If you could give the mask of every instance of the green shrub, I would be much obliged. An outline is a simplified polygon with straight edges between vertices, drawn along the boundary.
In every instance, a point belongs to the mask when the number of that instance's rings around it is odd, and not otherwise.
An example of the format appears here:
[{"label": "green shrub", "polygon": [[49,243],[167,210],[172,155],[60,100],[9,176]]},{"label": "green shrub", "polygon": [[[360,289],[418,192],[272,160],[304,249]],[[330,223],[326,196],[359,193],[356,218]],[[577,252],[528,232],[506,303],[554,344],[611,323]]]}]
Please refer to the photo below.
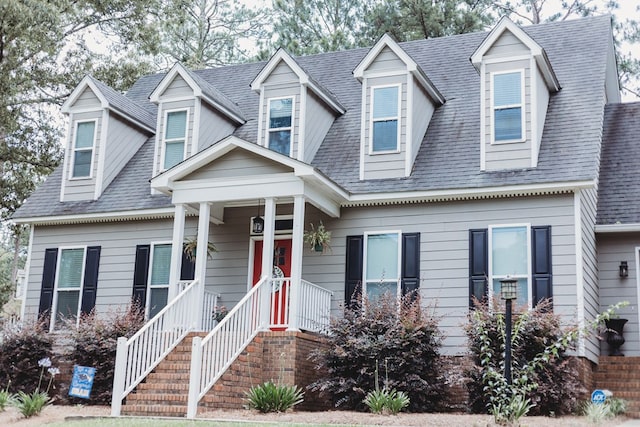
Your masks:
[{"label": "green shrub", "polygon": [[11,404],[13,400],[13,395],[8,391],[8,387],[4,390],[0,390],[0,412],[1,412],[5,410],[7,406]]},{"label": "green shrub", "polygon": [[16,393],[21,391],[29,393],[37,389],[41,380],[41,371],[38,362],[51,354],[52,344],[50,335],[46,331],[46,324],[37,323],[24,323],[4,328],[0,333],[2,337],[0,348],[0,384],[8,384],[7,392]]},{"label": "green shrub", "polygon": [[98,315],[94,312],[81,318],[78,327],[73,326],[72,336],[74,343],[72,352],[69,357],[73,364],[92,367],[96,368],[90,399],[69,398],[73,402],[100,405],[109,405],[111,401],[117,344],[117,338],[122,337],[130,337],[144,325],[144,311],[137,306],[133,306],[125,311],[116,311],[103,315]]},{"label": "green shrub", "polygon": [[19,391],[15,400],[15,405],[23,416],[27,418],[37,415],[52,401],[46,392],[42,391],[35,391],[29,394],[22,391]]},{"label": "green shrub", "polygon": [[303,401],[303,397],[304,393],[297,386],[277,385],[270,381],[251,388],[246,394],[247,408],[254,409],[264,413],[275,412],[285,412]]},{"label": "green shrub", "polygon": [[627,407],[627,403],[624,399],[612,397],[605,400],[605,404],[608,405],[610,412],[615,416],[623,415],[626,411]]},{"label": "green shrub", "polygon": [[584,407],[582,412],[584,416],[588,419],[590,423],[597,425],[601,424],[603,421],[616,417],[613,414],[609,405],[602,403],[598,403],[588,402]]},{"label": "green shrub", "polygon": [[395,297],[385,296],[372,301],[365,300],[361,306],[345,309],[343,317],[332,319],[326,348],[315,352],[312,356],[320,371],[326,374],[308,387],[329,396],[337,407],[364,411],[368,409],[363,401],[368,391],[375,389],[375,371],[378,363],[386,365],[386,379],[382,388],[407,390],[410,401],[408,409],[415,412],[435,410],[444,398],[444,378],[440,371],[438,352],[441,344],[441,337],[436,320],[426,314],[420,306],[419,298],[404,297],[399,306]]},{"label": "green shrub", "polygon": [[393,415],[397,414],[409,405],[410,400],[406,393],[394,389],[390,390],[384,388],[381,390],[374,390],[368,393],[363,402],[369,409],[372,413],[379,414],[389,413]]}]

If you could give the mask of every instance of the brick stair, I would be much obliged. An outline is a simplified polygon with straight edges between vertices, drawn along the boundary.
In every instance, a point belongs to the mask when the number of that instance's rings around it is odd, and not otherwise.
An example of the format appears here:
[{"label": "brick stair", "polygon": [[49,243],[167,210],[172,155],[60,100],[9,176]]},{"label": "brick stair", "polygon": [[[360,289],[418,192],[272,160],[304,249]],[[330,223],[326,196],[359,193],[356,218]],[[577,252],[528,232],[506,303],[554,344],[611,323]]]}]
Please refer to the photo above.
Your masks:
[{"label": "brick stair", "polygon": [[594,381],[597,389],[609,389],[614,396],[626,400],[627,404],[627,411],[626,415],[633,418],[640,418],[640,357],[630,357],[600,356],[598,365],[594,374]]},{"label": "brick stair", "polygon": [[197,335],[203,337],[207,335],[203,333],[192,333],[187,336],[156,368],[153,372],[149,374],[145,381],[139,384],[134,391],[127,396],[126,401],[122,408],[122,415],[139,416],[150,416],[185,417],[187,410],[187,401],[192,338]]}]

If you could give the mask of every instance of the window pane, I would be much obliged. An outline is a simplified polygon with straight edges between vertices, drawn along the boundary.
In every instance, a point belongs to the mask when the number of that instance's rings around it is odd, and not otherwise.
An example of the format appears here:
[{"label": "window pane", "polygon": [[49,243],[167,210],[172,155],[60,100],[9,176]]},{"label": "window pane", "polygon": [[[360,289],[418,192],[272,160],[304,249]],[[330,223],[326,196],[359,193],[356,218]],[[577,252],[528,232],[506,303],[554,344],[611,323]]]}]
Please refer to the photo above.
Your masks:
[{"label": "window pane", "polygon": [[158,285],[169,285],[169,275],[171,260],[171,244],[164,244],[162,245],[155,245],[153,251],[153,255],[151,279],[150,286]]},{"label": "window pane", "polygon": [[494,106],[512,105],[521,103],[521,72],[514,72],[516,73],[500,74],[494,75]]},{"label": "window pane", "polygon": [[73,177],[90,177],[91,168],[92,150],[83,150],[81,151],[75,151],[74,156]]},{"label": "window pane", "polygon": [[374,280],[379,281],[383,279],[390,280],[398,280],[398,252],[399,248],[398,241],[398,235],[394,233],[392,234],[369,235],[367,238],[367,246],[366,275],[367,283]]},{"label": "window pane", "polygon": [[58,291],[57,305],[56,312],[56,325],[60,325],[59,321],[63,319],[75,319],[77,316],[79,298],[80,292],[78,291]]},{"label": "window pane", "polygon": [[373,113],[373,118],[396,117],[398,116],[398,87],[386,87],[384,88],[374,88]]},{"label": "window pane", "polygon": [[395,298],[397,295],[397,282],[366,282],[366,295],[369,300],[373,300],[377,298],[386,294],[389,294],[390,296]]},{"label": "window pane", "polygon": [[521,107],[516,108],[512,108],[496,110],[494,111],[495,115],[494,125],[495,127],[495,141],[505,140],[522,139]]},{"label": "window pane", "polygon": [[[516,304],[523,306],[527,304],[528,298],[528,280],[525,278],[517,279],[517,295]],[[500,279],[493,279],[493,291],[496,298],[501,298],[501,286]]]},{"label": "window pane", "polygon": [[171,139],[184,138],[186,134],[186,123],[187,111],[178,111],[176,112],[171,112],[167,114],[167,119],[166,130],[165,135],[166,139]]},{"label": "window pane", "polygon": [[528,275],[527,231],[526,227],[507,227],[503,228],[494,228],[492,231],[492,274],[495,276],[518,275]]},{"label": "window pane", "polygon": [[184,156],[184,141],[178,141],[176,142],[170,142],[165,144],[166,149],[164,163],[164,168],[168,169],[174,166],[182,161]]},{"label": "window pane", "polygon": [[373,122],[373,152],[382,151],[397,150],[397,120],[389,120],[385,121]]},{"label": "window pane", "polygon": [[80,288],[83,268],[84,249],[79,248],[77,249],[64,249],[61,251],[61,255],[58,279],[58,288]]},{"label": "window pane", "polygon": [[153,317],[165,307],[167,303],[168,293],[168,288],[156,288],[150,290],[150,299],[149,314],[149,318]]},{"label": "window pane", "polygon": [[290,152],[290,141],[291,131],[285,130],[287,131],[277,131],[269,133],[269,148],[274,151],[289,156]]},{"label": "window pane", "polygon": [[95,127],[95,122],[85,122],[81,123],[78,123],[77,129],[76,142],[75,148],[88,148],[93,146],[94,135]]},{"label": "window pane", "polygon": [[278,128],[291,127],[292,107],[293,98],[288,98],[284,99],[270,100],[269,127],[271,129]]}]

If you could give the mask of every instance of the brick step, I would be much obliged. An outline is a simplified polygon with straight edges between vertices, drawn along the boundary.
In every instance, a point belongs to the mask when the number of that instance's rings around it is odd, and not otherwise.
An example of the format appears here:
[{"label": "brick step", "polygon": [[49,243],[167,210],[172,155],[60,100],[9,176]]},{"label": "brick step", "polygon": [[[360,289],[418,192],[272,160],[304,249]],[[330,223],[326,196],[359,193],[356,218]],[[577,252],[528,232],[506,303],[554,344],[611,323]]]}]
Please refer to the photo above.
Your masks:
[{"label": "brick step", "polygon": [[173,406],[182,404],[186,406],[188,397],[186,393],[153,393],[150,391],[145,391],[147,392],[129,394],[127,397],[127,403],[150,402],[148,403],[155,402],[159,404],[164,404]]},{"label": "brick step", "polygon": [[137,386],[137,391],[140,392],[150,390],[156,391],[175,392],[188,392],[189,386],[189,383],[166,382],[152,381],[150,382],[142,383]]},{"label": "brick step", "polygon": [[156,367],[155,372],[160,373],[188,373],[190,369],[190,363],[180,362],[163,362]]},{"label": "brick step", "polygon": [[169,362],[190,362],[191,358],[191,353],[179,352],[172,351],[164,360],[164,361]]},{"label": "brick step", "polygon": [[169,383],[184,382],[188,380],[189,375],[184,373],[162,372],[153,372],[146,378],[145,383],[156,382],[165,383]]},{"label": "brick step", "polygon": [[176,406],[160,405],[134,404],[130,404],[122,406],[122,415],[129,416],[136,416],[147,417],[151,416],[158,417],[186,417],[187,407],[186,405],[174,405]]}]

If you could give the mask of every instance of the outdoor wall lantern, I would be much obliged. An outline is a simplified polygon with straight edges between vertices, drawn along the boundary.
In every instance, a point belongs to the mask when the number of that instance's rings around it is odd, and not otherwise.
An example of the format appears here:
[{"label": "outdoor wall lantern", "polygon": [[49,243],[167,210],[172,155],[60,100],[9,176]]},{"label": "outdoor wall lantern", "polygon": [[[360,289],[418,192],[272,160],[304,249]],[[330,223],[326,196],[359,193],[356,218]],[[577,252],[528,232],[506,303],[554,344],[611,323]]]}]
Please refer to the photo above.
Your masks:
[{"label": "outdoor wall lantern", "polygon": [[257,216],[252,219],[252,233],[255,234],[262,234],[264,230],[264,220],[260,215],[260,208],[261,206],[260,199],[258,199],[258,209]]},{"label": "outdoor wall lantern", "polygon": [[505,369],[505,373],[504,373],[507,384],[512,385],[511,364],[511,347],[512,325],[512,301],[517,298],[517,280],[508,276],[500,281],[501,287],[501,297],[505,302]]},{"label": "outdoor wall lantern", "polygon": [[619,271],[619,276],[620,278],[624,278],[628,277],[628,265],[627,261],[622,261],[620,262]]}]

